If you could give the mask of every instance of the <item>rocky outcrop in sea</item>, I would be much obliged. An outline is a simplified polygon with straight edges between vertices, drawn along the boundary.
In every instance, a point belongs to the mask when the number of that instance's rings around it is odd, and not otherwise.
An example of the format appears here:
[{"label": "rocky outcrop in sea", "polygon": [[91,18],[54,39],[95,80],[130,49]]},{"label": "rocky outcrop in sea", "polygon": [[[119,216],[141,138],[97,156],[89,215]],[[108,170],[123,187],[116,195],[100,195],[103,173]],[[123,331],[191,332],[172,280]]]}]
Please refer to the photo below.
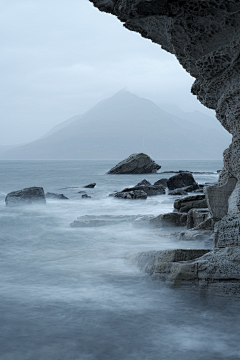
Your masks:
[{"label": "rocky outcrop in sea", "polygon": [[34,204],[44,204],[46,203],[44,191],[42,187],[29,187],[31,188],[26,188],[21,190],[15,191],[8,193],[5,199],[5,202],[7,206],[31,205]]},{"label": "rocky outcrop in sea", "polygon": [[108,174],[141,174],[156,173],[161,167],[161,166],[157,164],[147,155],[142,153],[137,153],[139,154],[133,154],[119,163],[114,167],[108,171]]}]

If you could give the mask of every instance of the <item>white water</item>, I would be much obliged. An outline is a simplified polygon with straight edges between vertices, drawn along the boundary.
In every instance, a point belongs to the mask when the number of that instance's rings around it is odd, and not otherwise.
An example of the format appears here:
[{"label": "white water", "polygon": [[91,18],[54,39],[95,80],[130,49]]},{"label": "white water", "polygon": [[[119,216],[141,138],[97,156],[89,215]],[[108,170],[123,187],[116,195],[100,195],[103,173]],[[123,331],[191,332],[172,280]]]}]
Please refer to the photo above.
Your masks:
[{"label": "white water", "polygon": [[[173,197],[163,195],[136,201],[117,199],[108,196],[112,191],[133,185],[145,178],[152,183],[165,175],[137,175],[125,176],[105,174],[114,162],[73,161],[40,162],[1,162],[0,185],[1,202],[0,209],[0,281],[0,360],[50,359],[57,360],[110,360],[203,359],[240,359],[239,334],[239,303],[230,299],[203,299],[189,289],[167,288],[162,282],[154,282],[145,274],[125,260],[126,255],[143,251],[182,247],[203,247],[203,242],[178,243],[175,239],[161,236],[161,232],[147,228],[137,228],[129,224],[91,228],[72,228],[68,225],[80,215],[106,215],[161,214],[172,210]],[[4,194],[29,186],[43,186],[45,191],[63,193],[71,199],[64,201],[48,200],[46,206],[18,208],[9,208],[4,205]],[[166,170],[184,169],[196,171],[215,171],[221,168],[221,162],[179,162],[162,162]],[[91,182],[98,183],[95,189],[85,189],[92,199],[82,199],[78,191]],[[195,175],[196,180],[201,182],[218,180],[216,175]],[[76,186],[80,188],[59,189]]]}]

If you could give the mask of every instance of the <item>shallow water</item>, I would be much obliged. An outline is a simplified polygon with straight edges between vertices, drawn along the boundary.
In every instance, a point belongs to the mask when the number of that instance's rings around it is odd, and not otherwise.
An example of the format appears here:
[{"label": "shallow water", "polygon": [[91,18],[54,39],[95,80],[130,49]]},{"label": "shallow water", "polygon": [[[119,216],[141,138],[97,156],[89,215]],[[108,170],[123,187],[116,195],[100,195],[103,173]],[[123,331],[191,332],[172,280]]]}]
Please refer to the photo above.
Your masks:
[{"label": "shallow water", "polygon": [[[126,255],[143,251],[182,247],[203,247],[203,242],[191,242],[179,243],[174,238],[162,236],[161,231],[142,227],[137,229],[131,223],[91,228],[72,228],[68,225],[80,215],[112,215],[161,214],[172,210],[174,197],[163,195],[136,201],[117,199],[108,196],[112,191],[136,184],[144,178],[152,182],[167,175],[106,175],[107,170],[115,164],[111,161],[10,161],[1,161],[0,166],[0,253],[1,259],[0,284],[0,360],[44,359],[65,360],[138,359],[142,360],[172,359],[240,359],[239,328],[239,303],[231,299],[205,299],[189,289],[168,288],[161,282],[153,281],[125,259]],[[63,193],[71,200],[48,200],[46,206],[7,208],[4,204],[4,196],[11,191],[29,186],[43,186],[45,191]],[[161,161],[163,167],[160,171],[169,170],[216,171],[222,167],[221,162]],[[217,174],[211,175],[195,175],[196,180],[202,183],[217,181]],[[83,189],[82,186],[93,182],[97,183],[96,189]],[[85,190],[92,199],[82,199],[78,191]]]}]

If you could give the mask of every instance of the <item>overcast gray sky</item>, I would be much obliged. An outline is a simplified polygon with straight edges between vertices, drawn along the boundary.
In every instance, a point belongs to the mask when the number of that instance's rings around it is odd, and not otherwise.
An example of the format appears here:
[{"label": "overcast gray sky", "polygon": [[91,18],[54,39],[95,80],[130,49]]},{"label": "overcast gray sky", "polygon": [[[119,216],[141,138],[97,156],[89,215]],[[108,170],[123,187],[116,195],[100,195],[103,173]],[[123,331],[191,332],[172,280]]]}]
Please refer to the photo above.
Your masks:
[{"label": "overcast gray sky", "polygon": [[1,104],[1,120],[0,145],[17,144],[34,140],[41,136],[57,124],[75,115],[83,113],[103,99],[111,96],[124,87],[135,94],[152,100],[158,104],[169,102],[177,104],[184,110],[190,111],[196,109],[205,111],[190,91],[193,80],[181,67],[173,56],[163,51],[161,47],[143,38],[139,34],[128,31],[123,26],[115,17],[98,11],[88,0],[0,0],[1,8],[0,22],[1,42],[0,70],[1,74],[0,98]]}]

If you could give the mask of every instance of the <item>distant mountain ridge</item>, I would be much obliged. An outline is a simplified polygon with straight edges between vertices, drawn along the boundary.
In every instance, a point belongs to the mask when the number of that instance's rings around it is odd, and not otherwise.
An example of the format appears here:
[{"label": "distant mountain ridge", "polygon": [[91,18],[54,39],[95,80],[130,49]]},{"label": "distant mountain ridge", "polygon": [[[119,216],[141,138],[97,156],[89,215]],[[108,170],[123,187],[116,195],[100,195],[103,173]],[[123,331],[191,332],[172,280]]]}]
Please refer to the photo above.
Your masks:
[{"label": "distant mountain ridge", "polygon": [[[219,129],[202,126],[192,121],[175,116],[164,111],[151,101],[137,96],[124,90],[107,99],[100,102],[84,114],[69,119],[53,129],[44,137],[36,141],[11,149],[3,154],[0,158],[10,159],[122,159],[133,153],[142,152],[146,153],[154,159],[221,159],[223,150],[230,144],[231,136],[219,125]],[[207,116],[203,114],[205,121]],[[208,117],[213,121],[215,119]]]}]

